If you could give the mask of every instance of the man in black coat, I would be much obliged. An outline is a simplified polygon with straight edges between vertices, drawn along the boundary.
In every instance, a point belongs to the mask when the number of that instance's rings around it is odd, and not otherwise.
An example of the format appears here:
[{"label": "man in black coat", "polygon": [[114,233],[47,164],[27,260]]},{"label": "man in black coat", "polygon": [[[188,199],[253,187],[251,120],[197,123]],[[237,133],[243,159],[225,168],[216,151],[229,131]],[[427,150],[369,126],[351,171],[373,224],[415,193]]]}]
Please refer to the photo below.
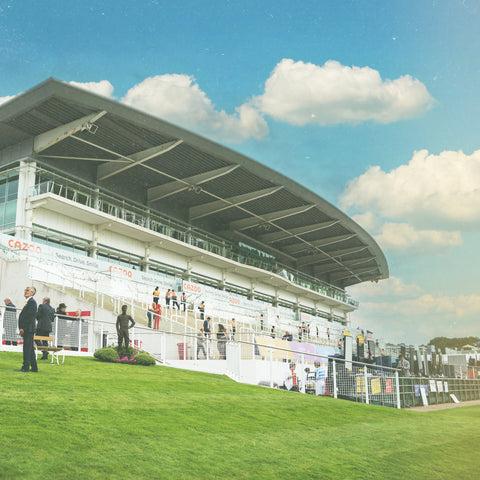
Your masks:
[{"label": "man in black coat", "polygon": [[[45,297],[41,305],[39,305],[38,310],[36,316],[37,322],[36,335],[41,336],[48,337],[52,331],[52,323],[54,320],[55,309],[50,305],[50,297]],[[48,346],[48,341],[44,340],[38,340],[35,342],[39,345]],[[48,351],[44,351],[41,360],[48,360]]]},{"label": "man in black coat", "polygon": [[19,316],[19,330],[20,334],[23,338],[23,365],[21,369],[16,371],[28,372],[31,368],[31,372],[38,372],[37,363],[34,348],[34,342],[35,322],[37,310],[37,304],[33,297],[35,295],[36,291],[35,287],[26,287],[24,293],[26,301]]}]

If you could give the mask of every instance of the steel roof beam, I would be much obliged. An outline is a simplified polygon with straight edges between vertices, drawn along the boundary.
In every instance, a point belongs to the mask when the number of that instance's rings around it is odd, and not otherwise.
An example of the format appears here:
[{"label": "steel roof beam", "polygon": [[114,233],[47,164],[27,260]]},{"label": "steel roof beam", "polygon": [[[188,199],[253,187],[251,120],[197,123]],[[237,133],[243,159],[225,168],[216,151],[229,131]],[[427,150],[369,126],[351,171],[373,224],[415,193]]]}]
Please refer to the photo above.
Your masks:
[{"label": "steel roof beam", "polygon": [[[113,162],[110,162],[100,165],[97,170],[98,181],[102,181],[112,176],[122,172],[135,166],[143,163],[153,158],[168,152],[181,144],[184,140],[178,140],[165,143],[133,154],[126,157],[122,157]],[[123,160],[124,164],[123,166],[118,166],[118,160]]]},{"label": "steel roof beam", "polygon": [[225,199],[223,199],[192,207],[189,210],[190,221],[198,220],[199,219],[227,209],[241,205],[245,203],[253,201],[275,193],[283,188],[283,186],[277,186],[235,196]]},{"label": "steel roof beam", "polygon": [[282,248],[287,252],[293,254],[299,253],[312,247],[319,247],[319,248],[338,243],[348,240],[352,238],[356,237],[356,234],[345,234],[343,235],[333,236],[324,238],[306,243],[289,245]]},{"label": "steel roof beam", "polygon": [[33,152],[38,153],[73,135],[78,132],[86,130],[93,131],[93,123],[107,113],[106,111],[102,110],[102,111],[90,114],[68,123],[38,135],[34,137],[34,143]]},{"label": "steel roof beam", "polygon": [[375,259],[374,255],[368,257],[344,261],[340,264],[336,262],[332,263],[327,263],[323,265],[318,265],[313,267],[315,274],[322,274],[342,269],[342,266],[351,267],[358,266],[356,265],[361,265]]},{"label": "steel roof beam", "polygon": [[191,188],[196,188],[197,186],[220,177],[228,174],[239,167],[239,164],[233,165],[213,170],[168,183],[149,188],[147,192],[149,202],[154,202],[169,196]]},{"label": "steel roof beam", "polygon": [[324,253],[322,252],[297,258],[297,267],[303,266],[320,262],[327,259],[341,257],[352,254],[360,252],[367,249],[367,246],[360,247],[355,247],[337,250],[336,251]]},{"label": "steel roof beam", "polygon": [[251,228],[267,223],[272,222],[295,215],[303,213],[315,207],[315,204],[304,205],[284,210],[268,213],[231,222],[230,225],[230,229],[239,231]]},{"label": "steel roof beam", "polygon": [[354,276],[358,276],[367,273],[378,271],[378,266],[374,266],[376,267],[365,267],[354,271],[354,275],[353,276],[351,272],[343,272],[335,273],[330,275],[330,281],[337,281],[346,279]]},{"label": "steel roof beam", "polygon": [[270,233],[259,236],[259,240],[265,243],[271,243],[283,240],[290,237],[303,235],[309,233],[323,229],[325,229],[337,224],[341,221],[339,220],[332,220],[334,221],[329,221],[300,227],[291,229],[287,231],[283,231],[275,232]]}]

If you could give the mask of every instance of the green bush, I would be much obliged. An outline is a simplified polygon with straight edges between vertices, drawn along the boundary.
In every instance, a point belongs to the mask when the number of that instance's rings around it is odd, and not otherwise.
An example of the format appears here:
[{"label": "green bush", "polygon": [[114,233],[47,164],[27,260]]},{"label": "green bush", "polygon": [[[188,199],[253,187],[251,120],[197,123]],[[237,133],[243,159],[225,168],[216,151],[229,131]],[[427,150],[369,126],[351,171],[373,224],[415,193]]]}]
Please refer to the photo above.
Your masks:
[{"label": "green bush", "polygon": [[126,356],[129,357],[134,356],[137,351],[131,346],[126,347],[123,345],[120,347],[114,347],[115,349],[118,353],[118,357],[120,357],[122,358]]},{"label": "green bush", "polygon": [[111,347],[105,347],[95,351],[94,356],[97,359],[101,361],[110,362],[115,362],[119,355],[116,349]]},{"label": "green bush", "polygon": [[136,364],[149,366],[150,365],[155,365],[156,362],[154,358],[147,353],[145,352],[140,352],[133,356],[136,361]]}]

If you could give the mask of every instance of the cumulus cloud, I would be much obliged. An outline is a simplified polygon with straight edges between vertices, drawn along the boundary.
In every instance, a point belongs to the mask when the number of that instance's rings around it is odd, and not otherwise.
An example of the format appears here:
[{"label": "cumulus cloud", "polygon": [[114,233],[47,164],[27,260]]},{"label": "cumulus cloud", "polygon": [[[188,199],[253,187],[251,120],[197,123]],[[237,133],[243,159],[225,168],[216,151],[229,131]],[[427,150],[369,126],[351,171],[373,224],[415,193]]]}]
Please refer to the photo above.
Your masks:
[{"label": "cumulus cloud", "polygon": [[380,234],[375,236],[375,240],[379,243],[383,250],[388,251],[393,250],[414,256],[425,254],[439,254],[443,253],[452,247],[458,246],[462,244],[462,238],[460,232],[456,232],[432,230],[417,230],[409,224],[403,223],[386,223],[382,225]]},{"label": "cumulus cloud", "polygon": [[148,78],[131,88],[121,101],[126,104],[145,111],[169,121],[194,130],[200,133],[226,141],[237,142],[244,141],[252,137],[259,139],[268,134],[268,127],[266,122],[253,105],[246,103],[236,108],[235,114],[227,114],[224,110],[218,111],[211,101],[201,89],[192,76],[176,74],[167,74]]},{"label": "cumulus cloud", "polygon": [[366,282],[349,287],[349,293],[355,298],[359,297],[364,298],[375,298],[394,297],[404,299],[404,298],[417,297],[422,293],[422,288],[414,284],[408,285],[398,278],[392,276],[387,279],[377,282]]},{"label": "cumulus cloud", "polygon": [[78,82],[72,81],[67,83],[73,86],[84,89],[96,94],[111,98],[113,98],[113,94],[114,88],[110,82],[106,80],[103,80],[99,82]]},{"label": "cumulus cloud", "polygon": [[379,166],[370,167],[364,174],[351,181],[341,196],[340,203],[344,209],[351,209],[363,212],[368,211],[393,220],[402,220],[414,225],[421,225],[427,227],[471,228],[480,226],[480,149],[467,156],[463,152],[445,151],[437,155],[429,154],[427,150],[416,151],[409,163],[388,172],[383,171]]},{"label": "cumulus cloud", "polygon": [[14,98],[16,96],[6,96],[4,97],[0,97],[0,105]]},{"label": "cumulus cloud", "polygon": [[352,324],[364,325],[374,332],[375,338],[382,338],[387,341],[402,342],[409,344],[417,344],[426,343],[431,339],[438,336],[455,337],[460,337],[476,335],[478,331],[478,317],[480,313],[480,295],[475,294],[454,296],[437,296],[424,293],[413,298],[397,299],[399,298],[383,299],[377,302],[369,301],[363,302],[362,297],[358,297],[361,303],[361,309],[352,315]]},{"label": "cumulus cloud", "polygon": [[328,61],[322,66],[284,58],[276,67],[266,82],[264,93],[255,98],[255,103],[262,112],[277,120],[300,126],[309,124],[322,125],[345,123],[355,123],[371,120],[381,123],[388,123],[421,115],[432,106],[433,101],[424,84],[408,75],[392,80],[382,80],[378,71],[368,67],[345,66],[336,61]]}]

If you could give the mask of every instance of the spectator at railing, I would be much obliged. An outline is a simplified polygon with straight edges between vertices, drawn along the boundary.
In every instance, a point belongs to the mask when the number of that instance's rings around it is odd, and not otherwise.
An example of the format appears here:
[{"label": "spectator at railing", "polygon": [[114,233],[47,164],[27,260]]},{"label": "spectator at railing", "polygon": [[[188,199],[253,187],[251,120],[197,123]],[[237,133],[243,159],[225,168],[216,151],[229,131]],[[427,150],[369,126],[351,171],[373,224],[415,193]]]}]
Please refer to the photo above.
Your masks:
[{"label": "spectator at railing", "polygon": [[203,301],[202,300],[199,306],[198,305],[198,309],[200,312],[200,320],[204,320],[205,306],[205,302]]},{"label": "spectator at railing", "polygon": [[156,286],[154,291],[153,292],[153,302],[154,304],[158,304],[159,299],[160,295],[159,287],[157,286]]},{"label": "spectator at railing", "polygon": [[220,357],[221,361],[226,359],[226,343],[228,339],[225,329],[225,328],[222,324],[218,324],[217,341],[217,348],[219,352]]},{"label": "spectator at railing", "polygon": [[270,334],[271,338],[275,338],[276,337],[275,326],[272,326],[270,332]]},{"label": "spectator at railing", "polygon": [[166,293],[165,294],[165,304],[167,309],[170,308],[171,290],[172,289],[168,289]]},{"label": "spectator at railing", "polygon": [[182,292],[180,299],[180,302],[181,308],[184,312],[186,311],[187,299],[185,292]]},{"label": "spectator at railing", "polygon": [[208,317],[204,320],[203,325],[203,329],[206,337],[208,338],[210,337],[211,329],[211,319],[212,318]]},{"label": "spectator at railing", "polygon": [[155,312],[155,309],[156,305],[157,304],[153,303],[152,304],[148,306],[147,312],[148,326],[150,328],[152,328]]},{"label": "spectator at railing", "polygon": [[158,330],[160,325],[160,320],[162,313],[161,306],[160,304],[156,304],[155,307],[154,312],[155,310],[154,319],[154,329]]},{"label": "spectator at railing", "polygon": [[172,309],[176,307],[179,311],[180,307],[177,300],[177,295],[174,289],[173,291],[172,289],[171,294]]},{"label": "spectator at railing", "polygon": [[197,349],[196,356],[198,360],[200,351],[202,351],[205,358],[207,358],[207,356],[205,348],[205,336],[204,329],[200,328],[199,332],[197,335]]},{"label": "spectator at railing", "polygon": [[[37,321],[36,334],[40,336],[48,337],[52,331],[52,323],[54,320],[55,309],[50,305],[50,297],[44,297],[41,305],[39,305],[36,316]],[[37,341],[37,345],[44,346],[48,346],[48,341],[44,340],[39,340],[41,341]],[[48,360],[48,351],[44,350],[42,355],[41,360]]]},{"label": "spectator at railing", "polygon": [[293,336],[289,331],[285,331],[285,333],[282,338],[282,340],[293,341]]}]

